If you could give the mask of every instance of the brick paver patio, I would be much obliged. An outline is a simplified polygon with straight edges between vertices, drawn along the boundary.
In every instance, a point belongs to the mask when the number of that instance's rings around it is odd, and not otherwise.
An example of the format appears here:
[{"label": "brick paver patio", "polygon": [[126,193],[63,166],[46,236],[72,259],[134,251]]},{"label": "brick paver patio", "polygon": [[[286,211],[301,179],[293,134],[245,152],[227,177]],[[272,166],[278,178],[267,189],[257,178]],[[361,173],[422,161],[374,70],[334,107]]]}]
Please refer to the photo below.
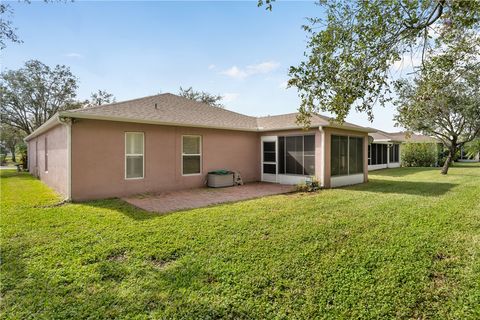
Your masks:
[{"label": "brick paver patio", "polygon": [[173,211],[203,207],[216,204],[251,199],[266,196],[292,192],[295,186],[269,183],[250,183],[242,186],[229,187],[225,188],[201,188],[154,194],[145,194],[122,198],[127,202],[135,206],[151,212],[165,213]]}]

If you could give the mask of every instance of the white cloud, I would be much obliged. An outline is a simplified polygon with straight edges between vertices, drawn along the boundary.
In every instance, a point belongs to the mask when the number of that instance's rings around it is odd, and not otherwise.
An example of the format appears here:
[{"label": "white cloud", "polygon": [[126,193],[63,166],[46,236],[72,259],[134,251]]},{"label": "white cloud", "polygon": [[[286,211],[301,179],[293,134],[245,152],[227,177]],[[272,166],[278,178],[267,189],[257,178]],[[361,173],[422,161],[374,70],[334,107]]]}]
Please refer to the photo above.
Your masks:
[{"label": "white cloud", "polygon": [[421,55],[413,55],[409,53],[402,55],[401,59],[396,61],[392,64],[391,69],[394,72],[405,71],[411,71],[416,67],[420,66],[422,61]]},{"label": "white cloud", "polygon": [[247,77],[248,75],[246,72],[240,69],[236,66],[232,66],[232,67],[228,69],[221,72],[220,73],[224,75],[226,75],[232,78],[239,79],[243,79]]},{"label": "white cloud", "polygon": [[65,55],[66,57],[73,58],[83,58],[83,55],[78,53],[72,52],[73,53],[69,53]]},{"label": "white cloud", "polygon": [[230,102],[231,102],[237,99],[239,95],[239,93],[224,93],[223,96],[223,102],[227,103]]},{"label": "white cloud", "polygon": [[277,69],[281,65],[277,62],[273,61],[267,61],[262,63],[246,66],[243,70],[235,65],[228,69],[222,71],[219,73],[228,76],[235,79],[243,79],[249,76],[260,74],[266,74],[271,72]]},{"label": "white cloud", "polygon": [[216,68],[216,65],[214,64],[210,64],[208,67],[209,70],[212,70]]}]

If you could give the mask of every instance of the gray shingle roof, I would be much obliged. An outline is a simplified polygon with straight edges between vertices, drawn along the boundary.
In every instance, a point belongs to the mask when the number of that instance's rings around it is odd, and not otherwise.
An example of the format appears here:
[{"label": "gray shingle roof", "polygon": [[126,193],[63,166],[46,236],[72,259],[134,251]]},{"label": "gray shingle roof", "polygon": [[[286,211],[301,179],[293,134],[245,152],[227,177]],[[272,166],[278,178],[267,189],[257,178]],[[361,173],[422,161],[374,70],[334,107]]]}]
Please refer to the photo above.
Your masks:
[{"label": "gray shingle roof", "polygon": [[377,141],[400,142],[418,142],[416,143],[425,142],[439,142],[437,139],[429,136],[419,134],[404,132],[396,132],[390,133],[379,130],[376,132],[368,134],[374,138],[374,142]]},{"label": "gray shingle roof", "polygon": [[[233,130],[258,131],[266,131],[284,129],[294,129],[302,127],[296,123],[297,113],[293,113],[274,116],[260,117],[253,117],[201,103],[169,93],[157,95],[115,103],[62,112],[59,116],[138,122],[184,126],[218,128]],[[311,127],[325,126],[338,127],[354,130],[367,131],[371,129],[346,122],[340,125],[332,123],[330,118],[319,115],[312,115]]]}]

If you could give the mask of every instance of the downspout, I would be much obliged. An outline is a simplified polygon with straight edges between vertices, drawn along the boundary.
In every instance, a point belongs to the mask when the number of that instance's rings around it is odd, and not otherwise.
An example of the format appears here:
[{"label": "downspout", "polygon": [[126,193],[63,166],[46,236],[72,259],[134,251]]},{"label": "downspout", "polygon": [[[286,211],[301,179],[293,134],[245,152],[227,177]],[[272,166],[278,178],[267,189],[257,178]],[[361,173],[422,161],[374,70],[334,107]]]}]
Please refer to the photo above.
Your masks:
[{"label": "downspout", "polygon": [[71,136],[72,136],[71,132],[72,122],[73,124],[72,118],[60,117],[59,118],[60,122],[64,125],[66,126],[67,132],[67,196],[65,200],[67,201],[71,201],[72,197],[72,151]]}]

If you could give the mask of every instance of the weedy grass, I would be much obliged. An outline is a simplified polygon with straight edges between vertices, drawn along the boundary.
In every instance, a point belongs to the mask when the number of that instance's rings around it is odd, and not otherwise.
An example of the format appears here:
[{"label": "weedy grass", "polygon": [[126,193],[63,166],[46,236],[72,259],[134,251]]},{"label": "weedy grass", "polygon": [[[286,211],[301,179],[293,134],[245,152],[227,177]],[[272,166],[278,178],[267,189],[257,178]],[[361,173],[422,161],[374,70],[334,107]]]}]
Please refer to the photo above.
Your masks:
[{"label": "weedy grass", "polygon": [[387,318],[480,319],[480,165],[455,165],[445,177],[436,168],[401,168],[371,172],[369,184],[311,193],[288,194],[161,215],[145,212],[118,200],[112,200],[56,205],[61,199],[42,183],[27,174],[1,170],[1,315],[2,319],[51,319],[114,318],[118,319],[183,318],[189,319],[236,318],[344,318],[383,319]]}]

